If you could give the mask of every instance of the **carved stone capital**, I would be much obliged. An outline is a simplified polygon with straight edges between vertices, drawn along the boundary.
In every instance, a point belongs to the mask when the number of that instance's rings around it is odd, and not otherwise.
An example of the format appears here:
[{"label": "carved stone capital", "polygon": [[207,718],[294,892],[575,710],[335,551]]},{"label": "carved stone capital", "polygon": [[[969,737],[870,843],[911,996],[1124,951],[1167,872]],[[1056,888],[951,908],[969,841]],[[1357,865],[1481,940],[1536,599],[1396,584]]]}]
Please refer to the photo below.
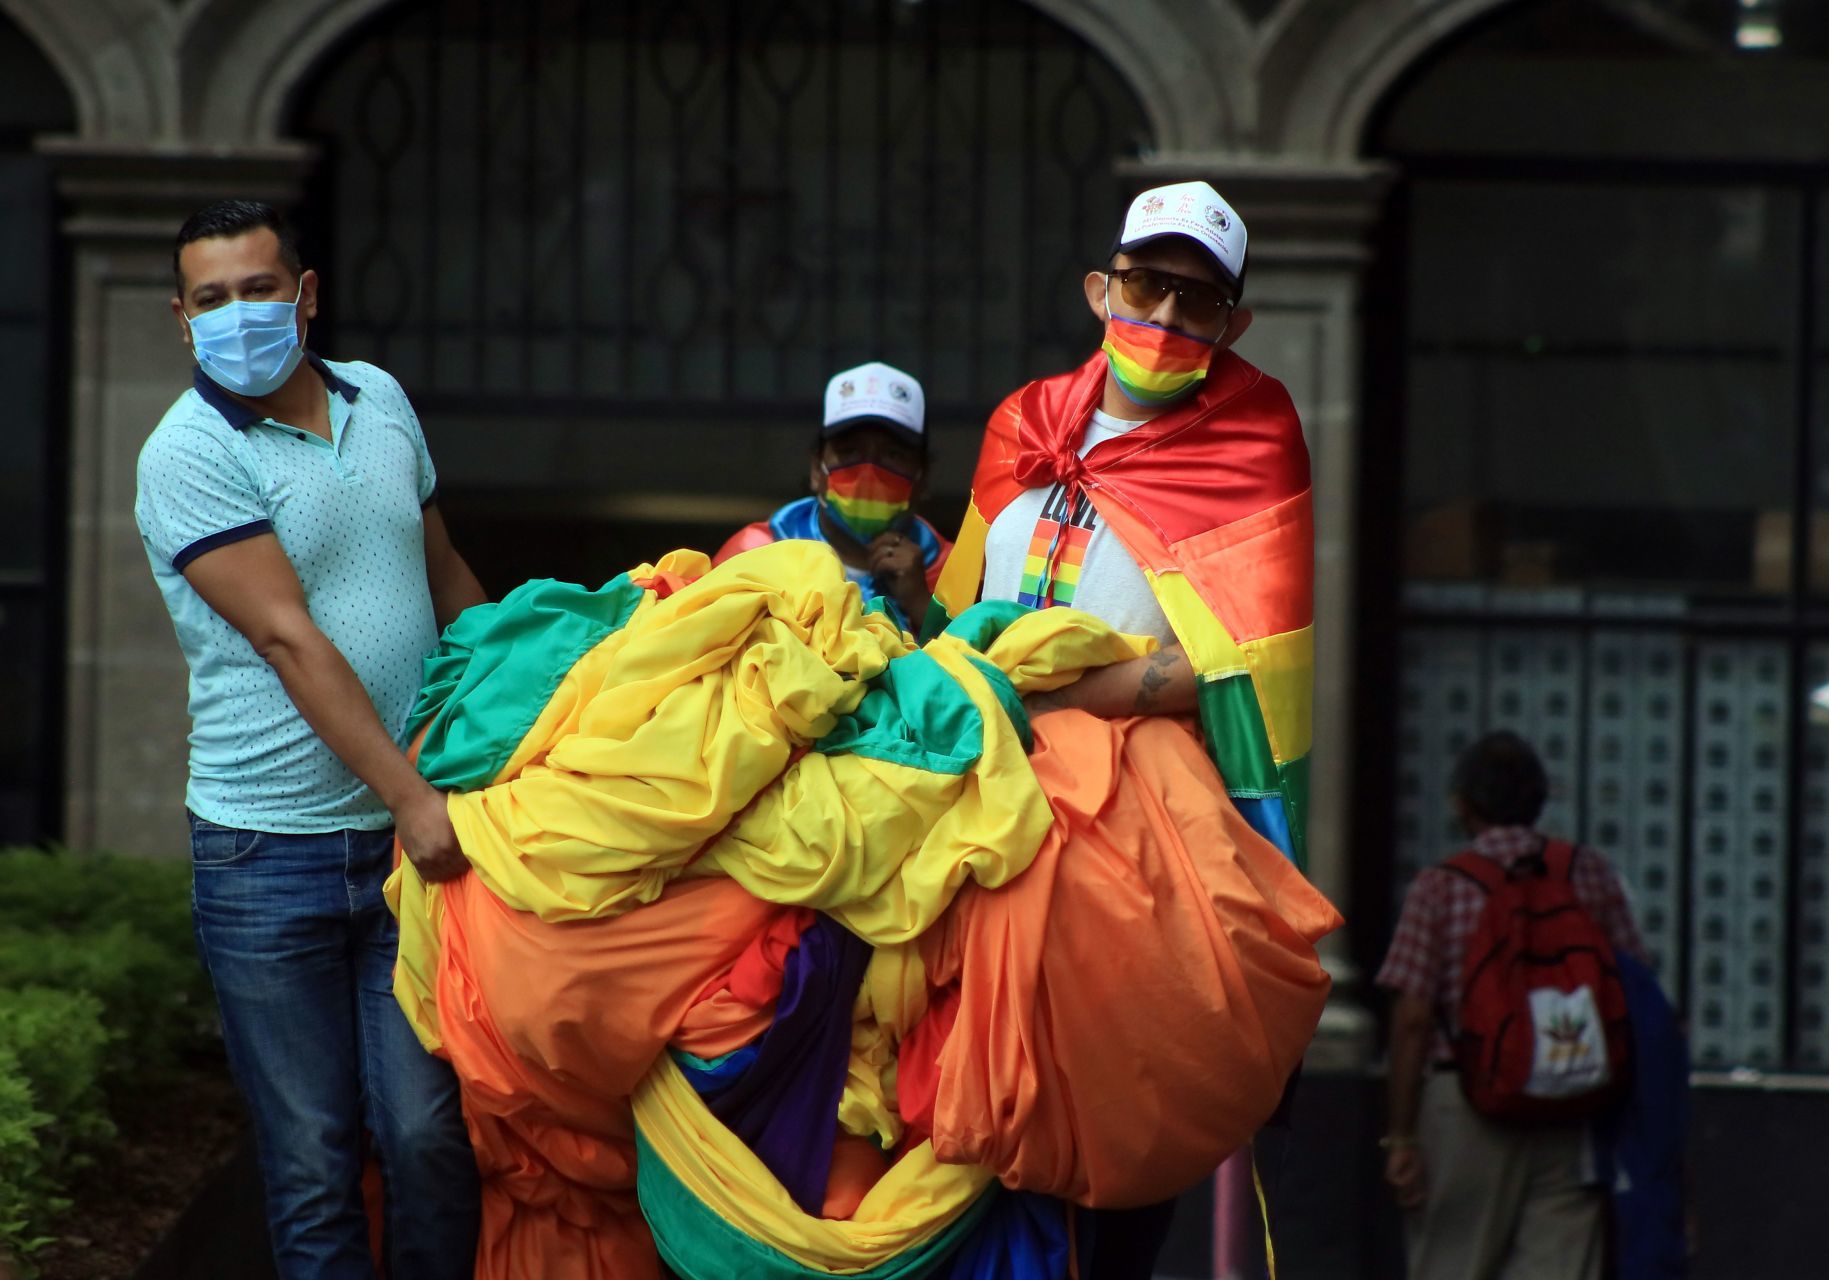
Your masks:
[{"label": "carved stone capital", "polygon": [[216,199],[239,197],[263,200],[281,209],[295,206],[302,198],[304,183],[316,161],[316,148],[300,143],[238,148],[188,148],[113,144],[68,137],[48,137],[37,140],[36,149],[52,163],[57,191],[66,208],[62,230],[78,243],[113,242],[168,244],[183,220],[196,209]]}]

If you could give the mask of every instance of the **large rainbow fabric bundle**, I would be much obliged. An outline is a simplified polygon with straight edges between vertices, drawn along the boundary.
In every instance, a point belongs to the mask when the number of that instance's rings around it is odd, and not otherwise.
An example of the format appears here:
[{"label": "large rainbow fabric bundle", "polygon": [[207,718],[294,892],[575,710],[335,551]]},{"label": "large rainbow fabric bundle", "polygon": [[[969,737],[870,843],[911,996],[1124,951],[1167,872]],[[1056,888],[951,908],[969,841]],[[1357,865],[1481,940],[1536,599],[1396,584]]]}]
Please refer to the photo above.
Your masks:
[{"label": "large rainbow fabric bundle", "polygon": [[423,1044],[454,1063],[485,1184],[479,1277],[650,1277],[665,1263],[686,1278],[1068,1276],[1072,1207],[1147,1204],[1192,1185],[1263,1123],[1312,1034],[1328,987],[1313,946],[1339,919],[1285,858],[1238,814],[1191,727],[1166,719],[1106,722],[1072,711],[1028,719],[1021,698],[1146,649],[1080,613],[982,604],[920,648],[881,613],[868,611],[824,545],[784,541],[711,566],[697,553],[677,553],[593,590],[541,581],[465,614],[446,632],[415,715],[421,772],[450,793],[450,811],[473,873],[428,886],[403,862],[388,890],[402,927],[395,991]]}]

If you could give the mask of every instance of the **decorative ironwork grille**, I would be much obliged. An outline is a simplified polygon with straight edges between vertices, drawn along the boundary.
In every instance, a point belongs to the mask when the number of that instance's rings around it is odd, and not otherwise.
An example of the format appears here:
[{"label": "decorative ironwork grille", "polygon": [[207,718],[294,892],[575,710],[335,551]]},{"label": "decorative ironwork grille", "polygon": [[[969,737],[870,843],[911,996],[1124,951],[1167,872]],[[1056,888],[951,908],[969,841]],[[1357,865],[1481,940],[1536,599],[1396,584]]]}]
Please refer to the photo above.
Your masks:
[{"label": "decorative ironwork grille", "polygon": [[[1604,162],[1542,162],[1555,179],[1517,176],[1506,161],[1408,159],[1411,237],[1405,486],[1412,508],[1401,597],[1395,891],[1464,842],[1445,795],[1454,757],[1481,730],[1513,727],[1535,743],[1552,778],[1542,829],[1595,842],[1623,873],[1659,979],[1687,1010],[1694,1062],[1703,1069],[1820,1070],[1829,1063],[1829,650],[1829,583],[1822,390],[1829,360],[1818,316],[1829,262],[1829,190],[1821,167],[1701,175],[1690,165],[1652,166],[1624,181]],[[1508,257],[1502,221],[1468,214],[1471,207],[1519,209],[1530,226],[1552,202],[1574,221],[1637,223],[1640,249],[1659,233],[1696,245],[1700,272],[1742,282],[1746,323],[1724,302],[1715,326],[1740,345],[1709,345],[1659,327],[1669,311],[1612,248],[1602,252],[1623,278],[1572,325],[1515,333],[1534,301],[1517,283],[1556,292],[1554,269]],[[1522,437],[1506,413],[1553,388],[1571,419],[1633,465],[1613,470],[1575,453],[1533,407],[1528,448],[1560,469],[1547,487],[1505,445]],[[1686,413],[1731,442],[1733,465],[1717,465],[1724,449],[1675,444]],[[1655,418],[1661,438],[1648,448],[1628,445],[1640,422]],[[1674,412],[1637,394],[1683,386]],[[1730,410],[1704,410],[1710,386],[1732,388]],[[1671,209],[1710,212],[1688,227]],[[1590,227],[1578,243],[1606,240]]]},{"label": "decorative ironwork grille", "polygon": [[431,0],[392,8],[330,60],[298,99],[297,130],[325,143],[328,179],[306,219],[326,262],[328,308],[340,347],[388,366],[424,401],[477,409],[499,397],[518,406],[623,413],[645,405],[805,408],[833,370],[873,357],[907,366],[928,384],[930,404],[983,410],[1022,380],[1080,360],[1097,340],[1076,283],[1102,257],[1123,200],[1111,162],[1148,144],[1142,108],[1103,59],[1071,33],[1016,0],[631,0],[611,5],[580,0]]}]

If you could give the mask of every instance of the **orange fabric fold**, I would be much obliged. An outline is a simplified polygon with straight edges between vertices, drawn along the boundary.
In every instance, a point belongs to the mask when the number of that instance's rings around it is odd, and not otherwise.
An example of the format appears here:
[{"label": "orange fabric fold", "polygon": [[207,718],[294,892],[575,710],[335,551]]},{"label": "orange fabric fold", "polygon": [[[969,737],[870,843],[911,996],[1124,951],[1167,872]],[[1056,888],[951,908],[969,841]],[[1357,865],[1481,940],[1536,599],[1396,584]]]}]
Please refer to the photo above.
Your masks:
[{"label": "orange fabric fold", "polygon": [[968,885],[920,946],[932,983],[959,983],[956,1019],[939,1053],[932,1139],[942,1161],[989,1165],[1006,1185],[1103,1208],[1155,1203],[1192,1185],[1243,1144],[1272,1113],[1318,1022],[1330,984],[1313,944],[1341,923],[1340,916],[1283,855],[1240,817],[1189,725],[1163,717],[1105,722],[1076,710],[1037,717],[1032,763],[1057,819],[1032,867],[999,890]]},{"label": "orange fabric fold", "polygon": [[480,1277],[537,1277],[570,1280],[648,1280],[659,1275],[658,1259],[634,1194],[635,1148],[629,1094],[669,1042],[707,1059],[732,1051],[762,1033],[772,1019],[773,1005],[752,1006],[731,993],[728,979],[761,937],[779,940],[794,929],[796,910],[758,901],[729,880],[675,882],[657,901],[616,919],[550,924],[504,905],[472,874],[444,886],[444,918],[437,990],[445,1048],[463,1085],[463,1107],[483,1180],[483,1223],[476,1274]]}]

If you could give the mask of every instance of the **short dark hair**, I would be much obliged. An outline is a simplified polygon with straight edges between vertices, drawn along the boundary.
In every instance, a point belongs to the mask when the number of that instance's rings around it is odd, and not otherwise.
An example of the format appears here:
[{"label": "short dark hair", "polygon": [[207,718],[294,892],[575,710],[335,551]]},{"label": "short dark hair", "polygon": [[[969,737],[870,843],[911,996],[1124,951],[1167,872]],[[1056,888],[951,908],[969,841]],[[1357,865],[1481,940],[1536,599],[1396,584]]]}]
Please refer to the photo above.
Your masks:
[{"label": "short dark hair", "polygon": [[277,237],[282,261],[298,277],[303,269],[296,233],[288,221],[273,207],[261,201],[245,199],[227,199],[214,202],[192,214],[179,230],[173,250],[172,264],[179,294],[183,294],[184,282],[180,262],[181,252],[186,245],[201,239],[238,236],[264,227],[273,231]]},{"label": "short dark hair", "polygon": [[1453,772],[1452,789],[1475,818],[1494,826],[1534,826],[1548,799],[1548,778],[1537,754],[1527,742],[1513,731],[1501,730],[1484,735],[1468,747],[1458,759]]}]

